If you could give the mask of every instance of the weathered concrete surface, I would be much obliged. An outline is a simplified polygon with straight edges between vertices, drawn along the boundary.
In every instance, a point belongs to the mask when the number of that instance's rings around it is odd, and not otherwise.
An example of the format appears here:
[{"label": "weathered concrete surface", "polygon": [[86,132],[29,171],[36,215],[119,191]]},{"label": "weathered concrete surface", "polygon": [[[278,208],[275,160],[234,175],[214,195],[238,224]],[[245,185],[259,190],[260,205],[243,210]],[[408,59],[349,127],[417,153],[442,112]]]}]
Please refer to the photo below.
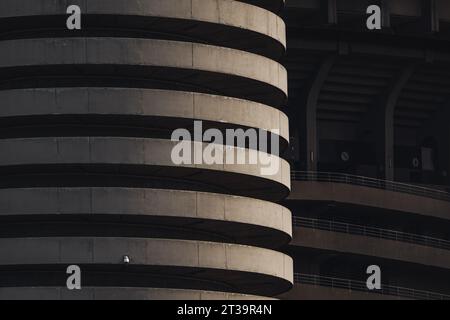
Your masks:
[{"label": "weathered concrete surface", "polygon": [[450,251],[426,246],[398,241],[340,233],[308,228],[295,227],[293,233],[293,238],[291,245],[318,249],[329,250],[344,253],[363,255],[405,262],[448,269],[450,268]]},{"label": "weathered concrete surface", "polygon": [[[6,32],[10,40],[0,41],[1,122],[13,129],[11,135],[0,141],[0,168],[3,188],[0,192],[0,220],[9,222],[1,228],[0,247],[1,282],[0,298],[97,299],[254,299],[276,295],[291,288],[293,279],[292,259],[286,255],[266,248],[276,248],[289,240],[292,231],[290,211],[278,205],[257,199],[280,201],[288,194],[290,187],[290,167],[285,160],[277,158],[276,175],[263,175],[261,161],[255,165],[175,165],[171,158],[174,145],[165,135],[175,125],[187,126],[195,118],[223,128],[244,127],[279,130],[285,148],[289,139],[288,118],[278,109],[284,107],[287,97],[287,72],[278,60],[286,46],[285,26],[278,14],[285,1],[279,0],[165,0],[127,1],[75,0],[70,4],[80,4],[92,26],[73,39],[58,21],[66,15],[67,4],[51,0],[6,0],[0,2],[0,20],[13,22]],[[82,264],[91,286],[79,293],[67,293],[59,279],[68,264]],[[24,223],[11,234],[6,225],[18,221]],[[66,121],[88,120],[84,123],[64,128]],[[123,255],[129,255],[131,259],[128,270],[123,264]],[[257,150],[243,149],[244,155],[260,155]],[[23,133],[18,129],[28,121],[30,125]],[[88,236],[76,228],[90,227]],[[100,121],[109,117],[114,122],[103,125]],[[112,218],[121,223],[120,227],[108,223]],[[164,125],[148,118],[164,121]],[[88,127],[89,133],[79,131]]]},{"label": "weathered concrete surface", "polygon": [[[285,47],[286,41],[285,24],[281,18],[273,13],[262,8],[242,2],[230,0],[148,0],[144,1],[134,0],[129,0],[125,2],[121,0],[110,0],[106,2],[102,0],[73,0],[70,5],[79,5],[82,10],[83,15],[128,15],[133,16],[192,20],[200,22],[205,22],[249,30],[274,39]],[[43,1],[23,0],[3,0],[0,4],[0,18],[27,16],[52,15],[66,15],[67,3],[48,0]],[[204,32],[209,28],[205,25]]]},{"label": "weathered concrete surface", "polygon": [[[124,238],[67,237],[69,238],[28,238],[0,239],[0,264],[5,265],[50,264],[123,264],[122,259],[125,254],[131,257],[130,265],[157,265],[212,268],[251,272],[265,274],[285,279],[292,282],[292,277],[290,273],[292,266],[292,259],[288,256],[272,250],[242,245],[182,240],[160,239]],[[261,262],[256,265],[253,259],[256,255]]]},{"label": "weathered concrete surface", "polygon": [[410,300],[403,297],[385,295],[374,293],[350,290],[322,286],[318,286],[303,284],[295,284],[292,290],[277,297],[281,299],[292,300]]},{"label": "weathered concrete surface", "polygon": [[111,287],[82,287],[82,290],[71,290],[61,287],[10,287],[8,288],[0,288],[0,300],[274,300],[269,298],[260,296],[221,292],[195,290],[181,289],[150,288]]},{"label": "weathered concrete surface", "polygon": [[267,130],[276,129],[280,131],[280,136],[289,142],[289,130],[288,117],[282,112],[277,109],[255,102],[222,96],[188,92],[151,89],[117,88],[41,88],[39,89],[21,89],[0,91],[0,101],[2,101],[2,107],[0,111],[0,117],[6,117],[56,115],[127,115],[163,117],[181,119],[192,119],[216,122],[222,124],[226,123]]},{"label": "weathered concrete surface", "polygon": [[[275,171],[273,175],[262,175],[262,169],[268,167],[261,162],[259,155],[267,155],[264,153],[243,148],[247,160],[252,153],[257,156],[258,160],[257,164],[226,164],[226,148],[222,153],[223,164],[194,164],[193,157],[190,164],[175,165],[171,157],[173,148],[178,142],[162,139],[107,137],[66,137],[58,138],[4,139],[0,141],[0,150],[9,150],[9,152],[0,153],[0,166],[43,165],[102,164],[144,166],[149,170],[164,167],[169,168],[172,175],[177,177],[177,172],[180,177],[186,176],[186,169],[191,169],[192,173],[204,170],[209,170],[213,172],[242,174],[246,177],[235,175],[230,175],[230,181],[215,181],[215,185],[227,184],[222,186],[229,189],[236,188],[243,189],[257,183],[252,177],[257,178],[261,186],[266,185],[276,189],[279,192],[267,195],[263,192],[259,192],[262,198],[284,197],[290,188],[290,168],[288,162],[282,159],[272,155]],[[230,147],[229,150],[238,148]],[[180,169],[184,169],[181,173]]]},{"label": "weathered concrete surface", "polygon": [[[88,266],[123,266],[123,258],[126,254],[130,259],[129,268],[134,267],[148,268],[150,275],[156,266],[160,273],[176,277],[177,273],[173,274],[173,268],[182,268],[193,276],[195,271],[210,270],[216,272],[216,280],[246,291],[246,282],[258,281],[258,290],[267,294],[277,294],[290,288],[293,282],[293,263],[292,258],[284,254],[272,250],[249,246],[213,242],[161,239],[93,237],[69,237],[55,238],[20,238],[0,239],[0,265],[6,266],[61,265],[70,265],[74,264]],[[263,277],[265,281],[259,283]]]},{"label": "weathered concrete surface", "polygon": [[172,72],[175,81],[179,69],[214,73],[223,75],[224,85],[230,80],[225,76],[235,76],[250,80],[247,90],[272,90],[267,102],[278,100],[283,96],[287,97],[287,71],[282,65],[270,59],[254,54],[238,50],[194,43],[149,39],[106,38],[74,38],[9,40],[0,42],[0,68],[36,66],[79,65],[126,65],[168,68],[167,73]]},{"label": "weathered concrete surface", "polygon": [[321,182],[312,182],[292,181],[293,188],[288,200],[335,201],[333,202],[344,203],[397,211],[404,213],[408,213],[435,217],[445,219],[450,219],[450,202],[419,196],[403,193],[373,188],[352,185],[348,184]]}]

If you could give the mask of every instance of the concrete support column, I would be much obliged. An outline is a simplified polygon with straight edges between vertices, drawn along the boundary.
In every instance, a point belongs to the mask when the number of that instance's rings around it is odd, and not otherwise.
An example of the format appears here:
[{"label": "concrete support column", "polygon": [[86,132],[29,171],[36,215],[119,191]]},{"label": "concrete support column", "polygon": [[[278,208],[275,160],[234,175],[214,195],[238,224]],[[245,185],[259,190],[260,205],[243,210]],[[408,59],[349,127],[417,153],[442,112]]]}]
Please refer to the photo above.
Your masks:
[{"label": "concrete support column", "polygon": [[317,121],[317,103],[321,89],[335,61],[336,57],[337,56],[333,55],[326,58],[322,63],[314,79],[313,79],[311,87],[307,95],[303,118],[305,131],[304,135],[306,150],[306,167],[307,171],[317,171],[318,153]]},{"label": "concrete support column", "polygon": [[385,28],[390,28],[391,26],[391,21],[390,17],[391,9],[391,0],[380,0],[379,3],[380,8],[381,6],[382,12],[382,27]]},{"label": "concrete support column", "polygon": [[414,72],[414,65],[410,64],[405,67],[391,85],[384,100],[382,100],[380,111],[377,115],[377,148],[378,162],[379,164],[384,163],[385,180],[394,180],[394,112],[400,95],[403,89]]},{"label": "concrete support column", "polygon": [[324,23],[329,24],[337,24],[337,19],[338,21],[337,14],[337,0],[321,0],[321,16]]},{"label": "concrete support column", "polygon": [[437,0],[422,0],[422,13],[423,23],[425,31],[426,32],[432,33],[439,32],[439,14],[437,8]]},{"label": "concrete support column", "polygon": [[[447,156],[448,156],[447,161],[447,178],[446,176],[447,185],[450,186],[450,126],[447,126],[447,131],[446,135],[448,139],[447,142],[447,149],[448,147]],[[450,114],[447,118],[447,119],[450,123]],[[449,111],[448,113],[450,113]]]}]

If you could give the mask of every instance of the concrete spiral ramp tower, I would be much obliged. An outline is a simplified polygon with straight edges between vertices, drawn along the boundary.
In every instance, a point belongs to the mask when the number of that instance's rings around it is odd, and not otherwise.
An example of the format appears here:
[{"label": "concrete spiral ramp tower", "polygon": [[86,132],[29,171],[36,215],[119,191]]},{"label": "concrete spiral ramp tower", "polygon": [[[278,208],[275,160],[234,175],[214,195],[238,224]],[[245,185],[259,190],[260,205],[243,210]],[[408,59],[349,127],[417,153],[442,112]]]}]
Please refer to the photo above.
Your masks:
[{"label": "concrete spiral ramp tower", "polygon": [[[175,128],[192,129],[193,120],[202,120],[204,126],[218,129],[234,128],[279,129],[282,149],[289,143],[288,119],[282,111],[287,95],[287,72],[277,61],[285,51],[285,24],[278,14],[285,1],[233,0],[80,0],[67,1],[41,0],[1,0],[0,8],[0,298],[65,299],[220,299],[273,297],[289,289],[293,280],[292,259],[277,250],[291,239],[291,212],[276,203],[286,197],[290,189],[289,163],[280,158],[278,174],[270,176],[261,175],[258,165],[175,165],[171,160],[171,134]],[[74,263],[82,269],[82,289],[70,291],[66,288],[66,268]],[[67,6],[77,4],[82,9],[82,30],[66,30]],[[129,256],[130,263],[124,264],[124,256]]]}]

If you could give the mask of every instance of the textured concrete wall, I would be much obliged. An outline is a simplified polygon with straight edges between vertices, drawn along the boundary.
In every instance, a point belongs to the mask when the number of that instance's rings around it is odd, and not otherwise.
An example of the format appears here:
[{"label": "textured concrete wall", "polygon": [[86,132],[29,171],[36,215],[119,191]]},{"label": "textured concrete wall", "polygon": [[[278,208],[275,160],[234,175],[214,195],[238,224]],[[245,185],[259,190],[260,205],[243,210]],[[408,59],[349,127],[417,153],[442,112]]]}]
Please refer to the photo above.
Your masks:
[{"label": "textured concrete wall", "polygon": [[104,287],[96,288],[88,287],[78,291],[70,291],[57,287],[44,287],[38,288],[16,287],[10,288],[0,288],[0,299],[17,300],[111,300],[267,300],[270,298],[258,296],[221,292],[194,290],[172,289],[151,288],[130,288],[124,287],[110,288]]},{"label": "textured concrete wall", "polygon": [[[192,131],[194,120],[202,120],[208,128],[278,130],[282,152],[289,142],[288,118],[283,111],[287,98],[287,71],[278,61],[284,53],[286,45],[285,25],[279,14],[285,1],[249,0],[129,0],[73,0],[82,9],[82,31],[67,31],[65,2],[49,0],[6,0],[0,2],[0,22],[5,22],[7,37],[0,42],[0,119],[6,134],[0,142],[0,201],[1,243],[0,299],[57,299],[258,299],[277,295],[289,289],[293,282],[293,263],[290,257],[276,250],[292,239],[291,211],[275,203],[286,197],[290,190],[290,169],[287,161],[278,156],[277,174],[268,176],[261,174],[262,163],[241,165],[215,164],[175,165],[170,157],[175,142],[170,141],[171,132],[178,127]],[[82,291],[70,292],[65,288],[67,275],[64,269],[70,264],[80,265],[82,272]],[[268,155],[262,151],[246,148],[244,154]],[[130,256],[130,264],[123,265],[123,255]]]},{"label": "textured concrete wall", "polygon": [[292,183],[294,184],[293,191],[290,195],[289,200],[332,201],[340,203],[372,207],[420,215],[436,217],[446,219],[450,219],[450,202],[404,193],[380,189],[352,185],[343,183],[309,182],[296,181]]},{"label": "textured concrete wall", "polygon": [[292,245],[319,249],[351,254],[362,255],[387,259],[447,269],[450,267],[450,251],[421,245],[366,236],[360,236],[343,233],[326,231],[315,229],[294,227]]},{"label": "textured concrete wall", "polygon": [[323,286],[319,286],[304,284],[295,284],[292,290],[280,296],[279,298],[289,300],[410,300],[405,298],[396,296],[392,296],[360,291],[342,289]]}]

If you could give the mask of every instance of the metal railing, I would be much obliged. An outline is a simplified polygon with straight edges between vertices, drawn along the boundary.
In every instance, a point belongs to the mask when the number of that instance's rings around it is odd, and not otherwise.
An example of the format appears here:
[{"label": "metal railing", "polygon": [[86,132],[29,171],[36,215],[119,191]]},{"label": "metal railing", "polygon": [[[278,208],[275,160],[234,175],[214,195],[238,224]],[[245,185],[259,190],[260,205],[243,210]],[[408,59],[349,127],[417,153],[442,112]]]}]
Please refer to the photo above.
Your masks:
[{"label": "metal railing", "polygon": [[442,190],[410,184],[378,179],[368,177],[353,175],[343,173],[296,171],[291,171],[291,176],[292,180],[305,181],[333,182],[338,183],[342,183],[368,187],[398,192],[411,194],[419,196],[427,197],[439,200],[450,201],[450,193]]},{"label": "metal railing", "polygon": [[433,292],[402,287],[391,286],[387,285],[382,285],[380,290],[369,290],[367,287],[365,282],[347,279],[337,278],[310,274],[294,273],[294,283],[305,284],[350,290],[359,291],[370,293],[402,297],[411,299],[422,300],[450,300],[450,295]]},{"label": "metal railing", "polygon": [[449,250],[450,250],[450,241],[448,240],[431,237],[392,230],[366,226],[339,222],[329,220],[317,219],[293,216],[293,225],[301,227],[351,234],[391,240],[415,244]]}]

